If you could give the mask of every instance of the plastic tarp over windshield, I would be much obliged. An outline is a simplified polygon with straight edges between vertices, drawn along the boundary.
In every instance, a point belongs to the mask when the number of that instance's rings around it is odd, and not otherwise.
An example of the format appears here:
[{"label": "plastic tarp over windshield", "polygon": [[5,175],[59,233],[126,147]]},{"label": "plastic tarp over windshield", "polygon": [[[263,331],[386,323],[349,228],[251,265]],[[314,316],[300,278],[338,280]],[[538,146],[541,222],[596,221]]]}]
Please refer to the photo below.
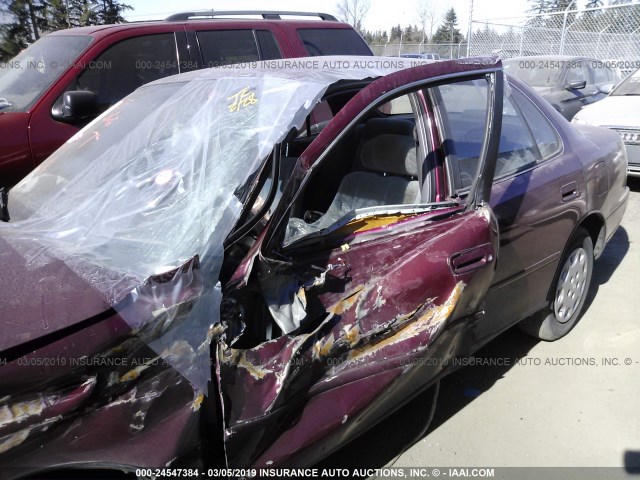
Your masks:
[{"label": "plastic tarp over windshield", "polygon": [[272,62],[222,69],[210,69],[168,78],[137,90],[78,133],[10,192],[8,204],[11,223],[0,223],[0,234],[27,261],[27,268],[37,269],[53,261],[63,261],[70,269],[96,289],[149,346],[203,392],[210,377],[210,340],[221,332],[219,308],[222,293],[218,278],[223,256],[223,242],[240,215],[242,205],[236,194],[290,129],[300,125],[331,84],[339,80],[375,77],[412,65],[408,62],[385,62],[329,57],[313,61],[313,68],[298,68],[290,64],[285,71]]}]

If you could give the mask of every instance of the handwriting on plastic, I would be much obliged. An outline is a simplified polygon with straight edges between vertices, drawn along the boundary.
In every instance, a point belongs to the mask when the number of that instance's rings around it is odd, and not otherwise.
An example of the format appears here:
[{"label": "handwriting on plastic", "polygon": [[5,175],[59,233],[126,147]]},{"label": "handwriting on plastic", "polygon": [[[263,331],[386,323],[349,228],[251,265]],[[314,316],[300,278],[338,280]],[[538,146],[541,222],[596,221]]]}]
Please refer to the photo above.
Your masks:
[{"label": "handwriting on plastic", "polygon": [[232,101],[228,106],[229,111],[233,113],[245,108],[253,105],[259,102],[257,98],[256,99],[255,93],[249,90],[249,87],[245,87],[239,92],[232,96],[227,99]]}]

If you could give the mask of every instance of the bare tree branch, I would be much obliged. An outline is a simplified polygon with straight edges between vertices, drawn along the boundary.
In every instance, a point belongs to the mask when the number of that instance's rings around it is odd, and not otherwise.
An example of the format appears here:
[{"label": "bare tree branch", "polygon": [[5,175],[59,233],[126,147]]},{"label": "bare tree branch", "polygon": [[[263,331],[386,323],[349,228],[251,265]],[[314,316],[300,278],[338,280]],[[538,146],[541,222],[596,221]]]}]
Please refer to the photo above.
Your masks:
[{"label": "bare tree branch", "polygon": [[337,3],[336,8],[339,18],[343,21],[348,23],[354,27],[358,32],[362,33],[363,29],[363,21],[370,8],[370,0],[341,0]]},{"label": "bare tree branch", "polygon": [[419,20],[419,24],[422,30],[422,34],[425,40],[431,41],[435,27],[442,15],[439,8],[438,8],[433,0],[418,0],[416,12]]}]

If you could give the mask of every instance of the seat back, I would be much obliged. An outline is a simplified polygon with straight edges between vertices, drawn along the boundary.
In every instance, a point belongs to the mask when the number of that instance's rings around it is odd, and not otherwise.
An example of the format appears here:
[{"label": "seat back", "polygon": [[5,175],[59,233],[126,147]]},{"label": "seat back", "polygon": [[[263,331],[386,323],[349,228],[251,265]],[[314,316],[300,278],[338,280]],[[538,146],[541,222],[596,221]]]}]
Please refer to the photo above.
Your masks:
[{"label": "seat back", "polygon": [[403,119],[385,119],[371,119],[365,125],[358,153],[357,165],[367,170],[351,172],[344,177],[328,210],[317,222],[317,227],[326,228],[350,211],[363,208],[387,205],[413,204],[420,201],[420,191],[417,179],[417,146],[414,134],[414,127],[411,121]]},{"label": "seat back", "polygon": [[360,168],[376,172],[407,177],[417,177],[418,173],[417,166],[417,143],[415,137],[415,127],[413,122],[407,119],[387,118],[374,118],[367,121],[364,127],[357,154],[358,158],[356,165],[356,171]]}]

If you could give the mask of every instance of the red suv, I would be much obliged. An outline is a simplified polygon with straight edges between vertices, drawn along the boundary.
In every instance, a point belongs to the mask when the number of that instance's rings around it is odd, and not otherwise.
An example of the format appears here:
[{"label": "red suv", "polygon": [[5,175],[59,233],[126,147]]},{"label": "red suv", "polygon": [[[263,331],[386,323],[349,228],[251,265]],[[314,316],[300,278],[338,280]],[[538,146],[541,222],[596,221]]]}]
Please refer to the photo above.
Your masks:
[{"label": "red suv", "polygon": [[[0,65],[0,187],[11,187],[97,115],[145,83],[164,77],[192,70],[262,60],[323,55],[373,55],[368,46],[352,27],[327,14],[295,12],[181,12],[163,21],[94,26],[58,31],[43,37],[13,59]],[[320,18],[311,20],[299,19],[308,16]]]}]

